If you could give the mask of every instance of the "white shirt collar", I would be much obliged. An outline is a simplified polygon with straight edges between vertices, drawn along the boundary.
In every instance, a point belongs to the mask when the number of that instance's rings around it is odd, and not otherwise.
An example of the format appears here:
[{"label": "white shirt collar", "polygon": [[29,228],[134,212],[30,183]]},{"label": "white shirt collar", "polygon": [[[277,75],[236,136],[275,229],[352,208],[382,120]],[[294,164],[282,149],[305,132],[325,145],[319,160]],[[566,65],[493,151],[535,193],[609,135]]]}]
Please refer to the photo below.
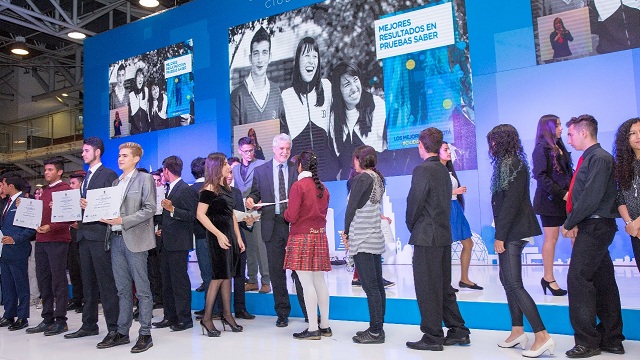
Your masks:
[{"label": "white shirt collar", "polygon": [[48,186],[51,187],[53,187],[62,182],[61,178],[60,180],[54,182],[49,184]]},{"label": "white shirt collar", "polygon": [[197,179],[196,178],[195,183],[204,183],[204,177],[201,177]]},{"label": "white shirt collar", "polygon": [[[251,74],[247,76],[245,80],[247,88],[249,92],[249,93],[253,93],[256,86],[256,84],[253,79]],[[266,92],[269,93],[270,89],[270,83],[267,77],[265,77],[265,84]]]},{"label": "white shirt collar", "polygon": [[92,172],[90,173],[93,174],[94,174],[101,165],[102,167],[102,163],[100,161],[99,163],[89,168],[88,171]]},{"label": "white shirt collar", "polygon": [[304,178],[311,177],[312,177],[312,173],[309,171],[301,171],[298,176],[298,180],[300,180]]},{"label": "white shirt collar", "polygon": [[16,198],[18,198],[22,193],[22,191],[20,191],[18,192],[12,196],[11,195],[10,201],[11,203],[15,202]]},{"label": "white shirt collar", "polygon": [[181,177],[178,177],[177,179],[170,183],[169,188],[169,194],[171,191],[177,183],[178,182],[181,180]]}]

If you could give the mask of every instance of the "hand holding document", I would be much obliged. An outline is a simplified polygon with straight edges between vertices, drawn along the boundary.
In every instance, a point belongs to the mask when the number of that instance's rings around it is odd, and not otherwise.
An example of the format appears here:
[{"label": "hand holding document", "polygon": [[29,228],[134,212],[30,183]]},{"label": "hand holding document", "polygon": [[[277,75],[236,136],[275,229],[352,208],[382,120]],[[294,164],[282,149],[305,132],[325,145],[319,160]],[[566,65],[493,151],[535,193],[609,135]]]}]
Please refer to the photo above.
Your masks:
[{"label": "hand holding document", "polygon": [[38,229],[40,226],[42,218],[43,202],[39,200],[25,198],[21,198],[20,204],[17,208],[14,220],[13,225],[23,227],[34,229]]},{"label": "hand holding document", "polygon": [[53,203],[51,221],[53,223],[60,222],[77,221],[82,219],[80,203],[81,194],[77,188],[72,190],[53,192],[52,195]]},{"label": "hand holding document", "polygon": [[234,210],[234,213],[238,222],[246,221],[248,217],[253,217],[255,221],[259,220],[261,214],[255,211],[241,212],[243,211]]},{"label": "hand holding document", "polygon": [[121,202],[121,190],[117,185],[112,187],[102,188],[98,189],[88,190],[86,195],[87,205],[84,212],[83,223],[98,221],[102,219],[113,219],[119,217],[119,213]]}]

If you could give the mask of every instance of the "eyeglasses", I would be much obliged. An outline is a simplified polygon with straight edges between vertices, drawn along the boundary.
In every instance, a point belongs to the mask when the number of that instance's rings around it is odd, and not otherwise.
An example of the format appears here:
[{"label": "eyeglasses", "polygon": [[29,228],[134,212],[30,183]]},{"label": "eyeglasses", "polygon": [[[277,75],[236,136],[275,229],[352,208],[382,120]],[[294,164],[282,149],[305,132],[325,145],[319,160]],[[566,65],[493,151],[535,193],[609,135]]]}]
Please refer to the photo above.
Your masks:
[{"label": "eyeglasses", "polygon": [[255,152],[255,149],[245,150],[239,149],[239,152],[249,155],[247,154],[251,154]]}]

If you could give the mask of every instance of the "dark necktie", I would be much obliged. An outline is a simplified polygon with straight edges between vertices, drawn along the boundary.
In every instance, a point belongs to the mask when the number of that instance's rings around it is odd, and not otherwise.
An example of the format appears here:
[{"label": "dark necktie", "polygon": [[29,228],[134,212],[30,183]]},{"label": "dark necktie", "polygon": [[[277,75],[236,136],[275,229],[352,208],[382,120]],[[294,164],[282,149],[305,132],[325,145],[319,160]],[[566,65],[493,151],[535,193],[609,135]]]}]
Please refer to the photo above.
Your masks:
[{"label": "dark necktie", "polygon": [[170,184],[171,183],[167,182],[165,184],[165,198],[169,198],[168,197],[170,190]]},{"label": "dark necktie", "polygon": [[12,203],[12,200],[10,196],[8,199],[7,205],[3,212],[2,219],[3,221]]},{"label": "dark necktie", "polygon": [[[279,200],[282,201],[287,199],[285,182],[283,168],[283,164],[279,164],[278,166],[279,170],[278,169],[279,187]],[[280,214],[284,214],[284,212],[286,208],[286,203],[280,203]]]},{"label": "dark necktie", "polygon": [[91,170],[88,170],[82,185],[82,198],[86,198],[86,194],[88,186],[89,180],[90,175],[92,174]]},{"label": "dark necktie", "polygon": [[245,165],[241,163],[240,173],[243,181],[246,181],[247,179],[247,177],[249,165],[245,166]]}]

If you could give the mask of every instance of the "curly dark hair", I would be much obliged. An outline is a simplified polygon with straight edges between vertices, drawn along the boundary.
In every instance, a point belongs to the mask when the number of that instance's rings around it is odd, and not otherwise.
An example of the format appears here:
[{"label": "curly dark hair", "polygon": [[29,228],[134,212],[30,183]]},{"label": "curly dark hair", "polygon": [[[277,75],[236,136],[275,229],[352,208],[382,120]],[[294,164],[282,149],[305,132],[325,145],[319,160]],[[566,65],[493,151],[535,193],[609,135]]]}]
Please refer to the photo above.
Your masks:
[{"label": "curly dark hair", "polygon": [[[500,124],[492,129],[487,135],[487,139],[489,147],[489,154],[493,167],[493,171],[491,179],[491,193],[505,190],[509,187],[509,183],[514,179],[516,173],[524,166],[527,172],[529,171],[528,163],[517,130],[511,124]],[[517,169],[513,166],[519,162]]]},{"label": "curly dark hair", "polygon": [[615,160],[615,174],[619,188],[625,190],[629,190],[635,177],[633,164],[636,160],[636,156],[629,142],[629,133],[633,124],[640,123],[640,118],[632,118],[621,124],[616,133],[615,138],[613,152]]},{"label": "curly dark hair", "polygon": [[295,161],[296,167],[301,166],[302,170],[311,172],[313,180],[316,186],[319,191],[317,195],[318,198],[322,198],[324,193],[325,188],[318,176],[318,161],[317,157],[314,152],[310,151],[303,151],[297,155],[296,162]]}]

